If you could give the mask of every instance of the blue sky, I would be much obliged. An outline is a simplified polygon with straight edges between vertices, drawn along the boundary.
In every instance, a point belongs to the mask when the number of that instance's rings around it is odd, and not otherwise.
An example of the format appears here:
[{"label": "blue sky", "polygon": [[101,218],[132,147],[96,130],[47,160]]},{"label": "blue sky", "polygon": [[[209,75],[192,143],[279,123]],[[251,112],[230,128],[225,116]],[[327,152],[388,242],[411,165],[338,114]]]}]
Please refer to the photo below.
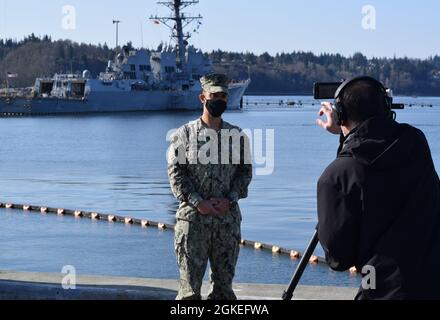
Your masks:
[{"label": "blue sky", "polygon": [[[440,30],[440,2],[435,0],[410,1],[386,0],[249,0],[200,0],[199,4],[186,11],[195,14],[201,14],[204,18],[202,27],[190,42],[206,51],[217,49],[236,51],[249,51],[259,54],[266,51],[270,53],[300,51],[339,53],[347,56],[360,51],[369,57],[402,56],[425,58],[440,53],[440,38],[438,34]],[[144,47],[156,48],[160,41],[169,41],[169,33],[166,27],[153,24],[147,18],[152,14],[167,14],[166,10],[156,4],[156,0],[49,0],[41,1],[17,0],[0,0],[0,38],[20,38],[33,32],[38,35],[49,34],[55,39],[71,39],[78,42],[115,44],[115,30],[111,20],[120,19],[120,42],[132,41],[136,47],[142,45],[141,26],[142,25]],[[70,4],[76,8],[76,30],[66,30],[62,28],[62,7]],[[376,11],[376,30],[366,30],[362,28],[362,22],[365,17],[361,12],[364,5],[373,5]]]}]

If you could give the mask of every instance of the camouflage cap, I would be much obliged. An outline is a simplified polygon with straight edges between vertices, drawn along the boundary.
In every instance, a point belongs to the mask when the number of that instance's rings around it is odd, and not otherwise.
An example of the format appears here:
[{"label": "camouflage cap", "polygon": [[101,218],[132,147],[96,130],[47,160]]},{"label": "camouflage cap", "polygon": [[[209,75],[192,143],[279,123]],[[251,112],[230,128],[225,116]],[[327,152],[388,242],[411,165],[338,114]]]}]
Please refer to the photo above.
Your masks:
[{"label": "camouflage cap", "polygon": [[203,90],[204,90],[209,93],[217,93],[222,92],[228,94],[229,92],[229,86],[230,80],[226,75],[222,74],[210,74],[205,76],[200,79],[202,86]]}]

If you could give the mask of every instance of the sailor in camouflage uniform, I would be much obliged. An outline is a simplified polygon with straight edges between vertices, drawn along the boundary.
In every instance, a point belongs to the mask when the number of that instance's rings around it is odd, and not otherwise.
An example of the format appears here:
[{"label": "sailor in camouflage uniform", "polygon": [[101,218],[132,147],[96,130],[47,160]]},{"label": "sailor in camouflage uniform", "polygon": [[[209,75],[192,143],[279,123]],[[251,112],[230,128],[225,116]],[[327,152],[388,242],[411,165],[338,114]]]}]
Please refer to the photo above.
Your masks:
[{"label": "sailor in camouflage uniform", "polygon": [[241,129],[222,120],[222,114],[227,109],[228,87],[229,81],[225,75],[214,74],[201,78],[203,90],[200,99],[205,108],[202,118],[185,125],[176,131],[172,137],[168,157],[168,173],[172,191],[180,203],[177,213],[177,222],[175,232],[175,249],[180,272],[180,285],[177,300],[201,300],[201,288],[208,261],[211,267],[210,278],[211,287],[208,300],[236,300],[232,285],[240,249],[242,219],[238,201],[247,197],[249,184],[252,178],[252,167],[249,140]]}]

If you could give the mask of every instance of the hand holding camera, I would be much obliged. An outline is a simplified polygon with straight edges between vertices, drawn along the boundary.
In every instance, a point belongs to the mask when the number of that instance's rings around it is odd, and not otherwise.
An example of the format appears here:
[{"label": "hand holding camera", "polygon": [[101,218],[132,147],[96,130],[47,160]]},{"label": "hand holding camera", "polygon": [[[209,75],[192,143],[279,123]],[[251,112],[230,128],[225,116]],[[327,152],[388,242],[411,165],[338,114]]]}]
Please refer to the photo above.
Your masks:
[{"label": "hand holding camera", "polygon": [[321,108],[319,112],[319,117],[323,117],[325,114],[326,118],[326,121],[319,119],[316,120],[317,125],[321,127],[329,132],[333,134],[340,134],[341,130],[340,126],[337,125],[337,121],[335,121],[334,112],[334,111],[332,107],[332,103],[328,102],[325,102],[321,104]]}]

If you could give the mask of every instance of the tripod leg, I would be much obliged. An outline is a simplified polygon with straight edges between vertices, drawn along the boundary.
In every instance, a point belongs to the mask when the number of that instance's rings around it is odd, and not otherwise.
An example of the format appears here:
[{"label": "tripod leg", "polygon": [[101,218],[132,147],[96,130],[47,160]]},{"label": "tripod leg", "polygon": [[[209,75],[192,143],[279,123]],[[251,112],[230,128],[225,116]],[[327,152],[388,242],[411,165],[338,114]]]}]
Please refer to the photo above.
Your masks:
[{"label": "tripod leg", "polygon": [[316,248],[319,241],[318,237],[318,233],[316,230],[304,254],[301,259],[288,288],[284,293],[282,297],[283,300],[292,300],[293,294],[301,278],[308,263]]}]

